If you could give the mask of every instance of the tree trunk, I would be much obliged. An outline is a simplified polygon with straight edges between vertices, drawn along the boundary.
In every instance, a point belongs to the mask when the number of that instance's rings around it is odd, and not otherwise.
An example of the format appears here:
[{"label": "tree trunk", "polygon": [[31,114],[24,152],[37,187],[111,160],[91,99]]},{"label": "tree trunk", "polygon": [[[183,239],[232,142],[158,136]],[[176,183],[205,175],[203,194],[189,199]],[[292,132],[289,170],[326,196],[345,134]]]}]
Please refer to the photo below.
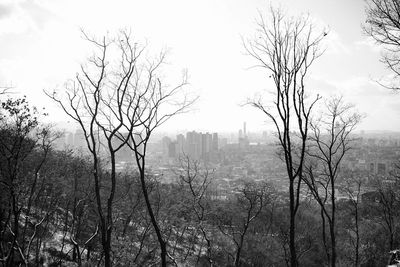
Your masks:
[{"label": "tree trunk", "polygon": [[290,219],[289,240],[290,259],[290,263],[291,267],[297,267],[298,265],[296,252],[295,239],[295,218],[296,212],[295,214],[295,209],[294,188],[293,181],[291,178],[290,183],[289,189],[290,199]]},{"label": "tree trunk", "polygon": [[245,235],[247,231],[248,225],[248,221],[247,224],[246,224],[242,234],[241,233],[239,245],[237,248],[236,254],[235,257],[235,267],[239,267],[240,265],[240,260],[241,252],[243,245]]},{"label": "tree trunk", "polygon": [[115,154],[113,151],[112,145],[111,143],[111,139],[109,139],[108,142],[111,160],[111,188],[109,196],[107,202],[107,214],[105,234],[106,238],[105,239],[105,244],[104,248],[105,256],[105,266],[110,267],[108,266],[112,266],[111,257],[111,245],[113,222],[112,215],[113,201],[115,193],[116,187],[116,173],[115,164],[116,166]]},{"label": "tree trunk", "polygon": [[19,213],[17,205],[17,201],[13,189],[11,193],[12,197],[12,203],[13,221],[13,240],[11,244],[9,253],[7,257],[6,264],[6,266],[12,266],[14,261],[14,247],[16,244],[18,239],[19,233]]},{"label": "tree trunk", "polygon": [[[359,265],[359,244],[360,240],[359,235],[359,225],[358,210],[358,206],[356,206],[355,209],[355,218],[356,236],[356,243],[355,260],[355,266],[358,267]],[[359,203],[355,204],[358,205],[358,204]],[[358,196],[356,197],[358,198]],[[358,199],[356,200],[358,201]]]},{"label": "tree trunk", "polygon": [[336,205],[335,198],[335,179],[334,175],[330,175],[332,176],[331,183],[331,202],[332,207],[330,225],[331,246],[331,267],[335,267],[336,265],[336,241],[335,222]]},{"label": "tree trunk", "polygon": [[327,262],[330,263],[331,261],[330,253],[328,247],[327,248],[326,231],[326,221],[324,211],[322,207],[321,206],[321,211],[322,229],[322,238],[325,251],[327,259]]},{"label": "tree trunk", "polygon": [[212,255],[212,251],[211,242],[209,238],[208,238],[206,233],[202,225],[201,228],[201,229],[203,236],[207,243],[207,253],[208,261],[210,265],[210,267],[213,267]]},{"label": "tree trunk", "polygon": [[241,247],[240,245],[237,249],[236,253],[235,258],[234,266],[237,267],[241,266],[240,265],[240,257],[241,251]]},{"label": "tree trunk", "polygon": [[140,170],[140,175],[141,185],[146,205],[150,218],[152,224],[157,236],[158,241],[160,246],[161,254],[160,253],[161,259],[161,265],[162,267],[166,267],[167,265],[167,254],[166,243],[163,238],[159,227],[152,208],[149,197],[145,180],[145,174],[143,166]]},{"label": "tree trunk", "polygon": [[105,244],[103,244],[104,255],[105,261],[104,266],[107,267],[111,267],[111,260],[110,249],[111,251],[110,246],[110,240],[106,239],[105,242]]},{"label": "tree trunk", "polygon": [[332,218],[332,223],[330,227],[331,243],[331,267],[335,267],[336,265],[336,242],[335,227],[333,223],[334,222]]},{"label": "tree trunk", "polygon": [[[101,242],[103,250],[105,262],[104,261],[104,266],[107,267],[111,267],[110,248],[110,240],[108,240],[107,236],[108,236],[107,232],[108,232],[107,228],[108,228],[107,222],[104,216],[101,201],[100,185],[98,171],[98,162],[97,155],[93,155],[93,174],[95,182],[95,190],[97,209],[100,222],[101,238]],[[94,146],[93,151],[95,151],[96,147],[95,148]]]}]

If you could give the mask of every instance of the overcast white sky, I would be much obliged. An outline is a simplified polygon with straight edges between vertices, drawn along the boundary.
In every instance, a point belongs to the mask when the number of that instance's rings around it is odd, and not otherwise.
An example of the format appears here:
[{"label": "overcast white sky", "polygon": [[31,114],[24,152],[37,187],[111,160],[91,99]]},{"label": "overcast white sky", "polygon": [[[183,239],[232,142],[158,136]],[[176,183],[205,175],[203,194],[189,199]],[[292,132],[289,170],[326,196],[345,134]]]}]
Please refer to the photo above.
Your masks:
[{"label": "overcast white sky", "polygon": [[100,36],[124,28],[130,28],[138,40],[147,39],[155,48],[170,47],[168,62],[178,77],[181,69],[187,68],[190,76],[190,89],[201,97],[193,112],[177,117],[164,126],[168,130],[178,130],[237,131],[245,120],[250,131],[272,130],[271,125],[265,123],[265,119],[259,112],[239,105],[249,97],[268,88],[265,76],[260,70],[249,69],[254,62],[244,54],[241,37],[250,37],[254,33],[256,12],[266,13],[270,4],[280,5],[294,15],[306,11],[317,23],[330,29],[326,45],[327,51],[313,67],[308,84],[313,93],[318,92],[325,96],[332,94],[343,94],[346,100],[355,104],[360,112],[366,113],[367,117],[359,128],[366,130],[400,130],[400,96],[378,86],[374,81],[388,74],[379,61],[380,49],[362,33],[361,25],[365,19],[364,0],[291,0],[271,1],[249,0],[116,0],[110,1],[84,0],[0,0],[0,85],[14,85],[14,90],[26,95],[31,102],[39,107],[45,106],[51,114],[50,118],[55,121],[67,121],[53,103],[47,99],[41,90],[46,89],[62,88],[65,81],[74,76],[80,63],[85,60],[89,45],[81,40],[80,28]]}]

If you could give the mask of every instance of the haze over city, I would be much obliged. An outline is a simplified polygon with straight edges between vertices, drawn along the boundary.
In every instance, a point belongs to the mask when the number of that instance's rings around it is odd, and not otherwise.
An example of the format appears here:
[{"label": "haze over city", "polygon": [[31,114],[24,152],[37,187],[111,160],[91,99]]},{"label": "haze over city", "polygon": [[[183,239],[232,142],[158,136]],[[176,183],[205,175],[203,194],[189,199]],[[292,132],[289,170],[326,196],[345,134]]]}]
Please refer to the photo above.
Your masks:
[{"label": "haze over city", "polygon": [[357,129],[379,131],[400,131],[399,100],[395,93],[382,87],[377,82],[391,75],[379,61],[381,51],[371,38],[362,32],[361,26],[366,20],[364,1],[329,0],[325,1],[312,0],[298,1],[235,1],[225,0],[216,2],[211,0],[201,1],[69,1],[65,0],[7,1],[0,2],[0,40],[2,47],[0,54],[0,77],[4,85],[12,86],[19,95],[27,95],[33,104],[46,107],[50,115],[48,120],[59,123],[61,127],[70,127],[69,120],[44,94],[42,90],[62,89],[66,81],[72,78],[92,50],[82,38],[82,29],[91,34],[98,35],[110,34],[121,29],[129,29],[138,42],[147,41],[154,54],[161,48],[168,48],[166,75],[170,81],[176,80],[185,68],[188,72],[189,91],[191,95],[200,97],[190,113],[181,115],[163,126],[161,131],[173,131],[197,130],[225,132],[230,131],[236,132],[243,121],[247,121],[250,131],[273,130],[270,124],[258,111],[243,105],[249,98],[272,89],[272,83],[265,79],[264,71],[252,67],[257,63],[246,55],[242,41],[255,36],[255,22],[260,13],[265,13],[270,4],[280,6],[292,14],[307,13],[321,28],[325,28],[329,33],[321,46],[327,50],[315,64],[307,78],[310,97],[318,93],[326,97],[333,95],[343,95],[347,101],[355,104],[358,110],[367,116]]}]

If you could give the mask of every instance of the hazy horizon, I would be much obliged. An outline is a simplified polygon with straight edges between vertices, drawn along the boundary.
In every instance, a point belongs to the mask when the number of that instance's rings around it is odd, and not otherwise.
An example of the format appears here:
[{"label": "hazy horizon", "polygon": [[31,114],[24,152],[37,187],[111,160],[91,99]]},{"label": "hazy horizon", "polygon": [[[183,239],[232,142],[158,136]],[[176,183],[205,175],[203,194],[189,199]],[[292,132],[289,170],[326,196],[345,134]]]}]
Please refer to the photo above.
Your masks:
[{"label": "hazy horizon", "polygon": [[344,1],[291,0],[279,1],[201,1],[185,1],[181,0],[165,1],[83,1],[49,0],[31,1],[23,0],[13,1],[5,0],[0,5],[0,39],[2,46],[0,53],[0,85],[13,86],[16,95],[26,95],[29,101],[40,108],[45,106],[50,115],[47,120],[68,125],[69,119],[42,91],[62,90],[65,82],[73,77],[92,50],[91,46],[82,39],[81,29],[98,36],[112,35],[119,29],[130,29],[134,38],[140,42],[148,42],[154,54],[161,48],[168,48],[169,52],[165,74],[170,81],[179,77],[183,69],[188,69],[191,94],[200,97],[191,112],[175,117],[158,131],[208,130],[218,132],[237,131],[245,120],[253,131],[272,131],[273,127],[259,111],[242,104],[255,95],[273,89],[263,70],[252,68],[256,63],[246,54],[241,39],[252,38],[255,32],[255,21],[259,13],[266,15],[270,4],[280,6],[291,14],[308,13],[317,26],[330,30],[323,45],[327,50],[312,67],[307,84],[310,97],[319,94],[326,98],[332,95],[343,95],[346,102],[354,103],[360,113],[367,115],[356,130],[377,131],[400,131],[400,96],[379,85],[376,81],[389,75],[379,60],[381,52],[379,46],[363,33],[361,27],[365,20],[364,0]]}]

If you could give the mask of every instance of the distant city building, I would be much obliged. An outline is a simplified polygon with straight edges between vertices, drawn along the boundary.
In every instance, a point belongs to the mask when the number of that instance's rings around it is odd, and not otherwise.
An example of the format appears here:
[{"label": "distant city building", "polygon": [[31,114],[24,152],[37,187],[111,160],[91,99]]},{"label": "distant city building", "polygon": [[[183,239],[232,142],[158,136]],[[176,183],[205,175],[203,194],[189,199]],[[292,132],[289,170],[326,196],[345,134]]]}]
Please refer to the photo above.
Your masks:
[{"label": "distant city building", "polygon": [[163,150],[163,154],[165,158],[175,158],[183,155],[184,154],[188,156],[193,159],[197,160],[201,159],[207,161],[215,158],[214,154],[218,152],[219,148],[219,140],[218,133],[214,133],[212,134],[208,132],[204,133],[193,131],[186,133],[186,137],[182,134],[176,135],[176,141],[171,141],[171,139],[167,137],[162,138]]},{"label": "distant city building", "polygon": [[177,156],[180,156],[184,154],[185,152],[185,136],[183,134],[179,134],[178,136],[177,134],[176,140],[177,144],[176,145],[176,150]]},{"label": "distant city building", "polygon": [[186,135],[186,153],[189,157],[193,158],[197,158],[197,142],[198,138],[197,137],[197,133],[194,131],[190,132],[187,132]]},{"label": "distant city building", "polygon": [[381,162],[371,162],[370,161],[368,170],[371,174],[386,175],[388,174],[388,163],[383,161],[379,161]]},{"label": "distant city building", "polygon": [[219,148],[219,144],[218,133],[213,133],[212,140],[212,151],[218,151]]},{"label": "distant city building", "polygon": [[168,146],[168,157],[173,158],[177,156],[178,155],[177,150],[177,142],[175,141],[171,142],[170,142]]},{"label": "distant city building", "polygon": [[243,125],[243,133],[245,134],[242,134],[242,130],[239,130],[239,138],[238,142],[239,144],[239,148],[243,149],[248,147],[249,143],[249,140],[247,135],[246,122],[244,122]]}]

